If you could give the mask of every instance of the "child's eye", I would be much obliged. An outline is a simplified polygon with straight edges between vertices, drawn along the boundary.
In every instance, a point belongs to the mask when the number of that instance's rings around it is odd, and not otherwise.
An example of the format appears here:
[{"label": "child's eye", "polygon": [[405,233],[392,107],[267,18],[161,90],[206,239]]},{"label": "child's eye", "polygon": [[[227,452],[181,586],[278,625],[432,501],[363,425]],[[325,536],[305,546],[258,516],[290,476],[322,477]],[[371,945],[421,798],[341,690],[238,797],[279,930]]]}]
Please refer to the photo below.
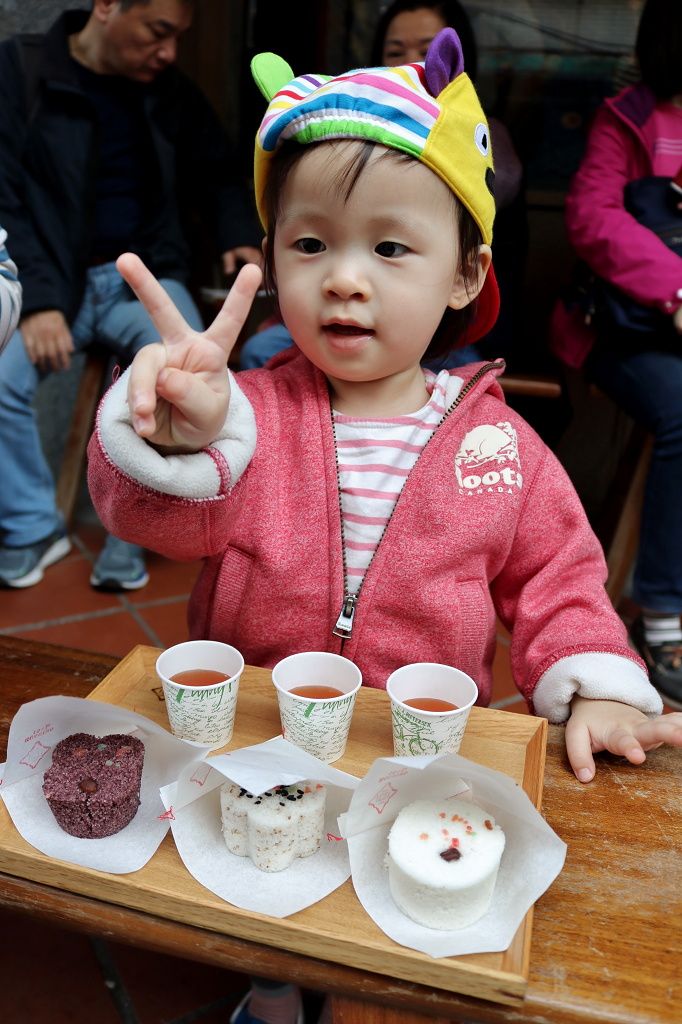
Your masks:
[{"label": "child's eye", "polygon": [[378,244],[375,248],[375,252],[382,257],[393,258],[403,255],[407,250],[407,246],[399,243],[386,241]]},{"label": "child's eye", "polygon": [[300,250],[307,254],[316,254],[324,251],[326,247],[320,240],[313,238],[304,238],[298,240],[295,244]]}]

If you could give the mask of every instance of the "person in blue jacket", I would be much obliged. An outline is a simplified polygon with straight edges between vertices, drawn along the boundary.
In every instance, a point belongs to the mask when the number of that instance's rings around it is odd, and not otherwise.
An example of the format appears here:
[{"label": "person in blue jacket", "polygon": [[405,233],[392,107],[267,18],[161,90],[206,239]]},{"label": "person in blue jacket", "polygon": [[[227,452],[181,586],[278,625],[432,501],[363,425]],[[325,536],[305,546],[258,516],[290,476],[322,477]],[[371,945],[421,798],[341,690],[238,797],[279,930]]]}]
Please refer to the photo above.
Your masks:
[{"label": "person in blue jacket", "polygon": [[6,346],[14,332],[18,324],[21,308],[22,289],[17,277],[17,268],[11,259],[5,246],[8,233],[0,227],[0,355]]}]

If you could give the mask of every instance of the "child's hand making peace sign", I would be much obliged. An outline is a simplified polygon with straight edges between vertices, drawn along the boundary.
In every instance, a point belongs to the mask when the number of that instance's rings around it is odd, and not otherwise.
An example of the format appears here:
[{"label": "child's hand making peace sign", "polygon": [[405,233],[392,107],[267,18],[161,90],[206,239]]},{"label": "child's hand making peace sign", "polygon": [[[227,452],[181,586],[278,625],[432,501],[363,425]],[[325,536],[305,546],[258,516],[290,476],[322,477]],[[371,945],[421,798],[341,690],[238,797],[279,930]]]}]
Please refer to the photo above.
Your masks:
[{"label": "child's hand making peace sign", "polygon": [[251,264],[242,268],[222,308],[209,328],[203,333],[196,332],[189,327],[165,291],[137,256],[127,252],[117,260],[117,268],[145,307],[161,336],[161,342],[148,345],[139,351],[133,360],[128,388],[128,399],[135,431],[152,444],[163,448],[163,455],[200,451],[214,440],[225,422],[230,394],[227,360],[240,332],[262,278],[261,269]]}]

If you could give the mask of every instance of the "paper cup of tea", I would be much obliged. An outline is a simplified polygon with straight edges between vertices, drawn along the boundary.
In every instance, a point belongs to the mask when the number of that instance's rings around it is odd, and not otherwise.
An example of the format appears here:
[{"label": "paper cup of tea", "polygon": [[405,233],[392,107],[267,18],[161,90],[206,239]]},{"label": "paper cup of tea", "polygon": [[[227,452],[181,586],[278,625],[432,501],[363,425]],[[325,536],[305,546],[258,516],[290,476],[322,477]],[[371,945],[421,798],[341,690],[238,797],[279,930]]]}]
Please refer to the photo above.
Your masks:
[{"label": "paper cup of tea", "polygon": [[277,692],[283,738],[325,762],[330,764],[340,758],[345,751],[356,695],[362,683],[362,677],[358,668],[349,660],[334,654],[322,652],[305,652],[285,658],[276,665],[272,672],[272,678]]},{"label": "paper cup of tea", "polygon": [[171,731],[176,736],[182,739],[209,745],[216,750],[230,741],[233,732],[239,682],[244,666],[243,656],[234,647],[215,641],[188,641],[167,649],[157,658],[156,671],[162,682]]},{"label": "paper cup of tea", "polygon": [[391,702],[394,748],[395,756],[447,753],[458,753],[470,711],[478,696],[477,686],[468,675],[452,667],[435,663],[420,663],[405,666],[392,673],[387,682],[387,689]]}]

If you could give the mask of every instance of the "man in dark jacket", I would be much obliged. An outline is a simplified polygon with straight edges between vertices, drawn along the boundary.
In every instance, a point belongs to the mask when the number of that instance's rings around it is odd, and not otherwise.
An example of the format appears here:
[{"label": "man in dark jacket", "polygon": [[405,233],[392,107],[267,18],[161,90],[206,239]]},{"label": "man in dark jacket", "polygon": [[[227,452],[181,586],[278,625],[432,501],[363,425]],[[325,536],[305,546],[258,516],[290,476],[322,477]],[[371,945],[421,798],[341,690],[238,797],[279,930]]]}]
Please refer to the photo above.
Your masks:
[{"label": "man in dark jacket", "polygon": [[[22,321],[3,356],[0,378],[0,530],[0,586],[25,587],[39,582],[45,568],[67,553],[71,545],[55,502],[54,485],[41,450],[31,403],[37,384],[48,371],[69,367],[70,355],[96,339],[126,359],[159,336],[147,314],[118,274],[114,261],[124,250],[139,253],[195,330],[204,329],[186,286],[190,256],[182,233],[180,203],[198,213],[217,237],[225,273],[233,271],[237,262],[258,262],[261,233],[252,218],[247,192],[235,169],[235,158],[222,127],[200,91],[174,67],[177,40],[191,25],[194,0],[94,0],[92,11],[65,12],[44,37],[23,37],[0,44],[0,222],[9,234],[24,293]],[[90,579],[94,586],[109,589],[134,589],[148,582],[142,551],[110,537]]]}]

